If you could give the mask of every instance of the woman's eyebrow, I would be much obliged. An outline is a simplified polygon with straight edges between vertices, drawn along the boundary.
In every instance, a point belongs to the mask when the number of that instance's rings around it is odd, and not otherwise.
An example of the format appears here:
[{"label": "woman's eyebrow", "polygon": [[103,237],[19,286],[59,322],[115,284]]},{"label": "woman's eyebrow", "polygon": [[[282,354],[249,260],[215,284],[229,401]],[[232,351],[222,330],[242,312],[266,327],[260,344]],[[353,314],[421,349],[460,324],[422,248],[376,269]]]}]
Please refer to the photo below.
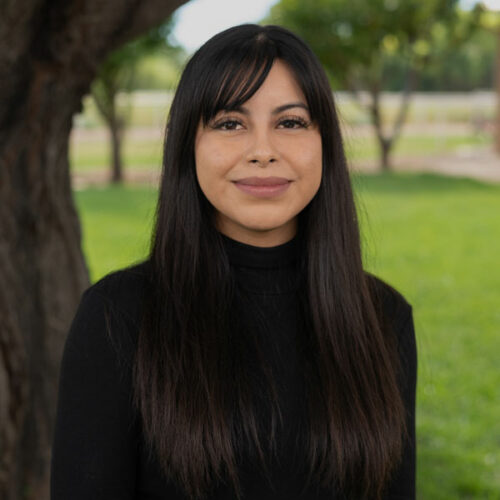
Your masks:
[{"label": "woman's eyebrow", "polygon": [[[291,103],[287,103],[279,106],[274,109],[271,114],[274,115],[291,108],[299,107],[304,109],[309,113],[309,108],[305,104],[301,102],[293,102]],[[240,112],[245,115],[249,115],[250,113],[248,109],[243,106],[237,106],[223,109],[223,111],[228,112]]]},{"label": "woman's eyebrow", "polygon": [[288,109],[298,107],[302,108],[308,112],[309,112],[309,110],[308,106],[301,102],[296,102],[292,103],[289,103],[279,106],[273,110],[272,115],[277,114]]}]

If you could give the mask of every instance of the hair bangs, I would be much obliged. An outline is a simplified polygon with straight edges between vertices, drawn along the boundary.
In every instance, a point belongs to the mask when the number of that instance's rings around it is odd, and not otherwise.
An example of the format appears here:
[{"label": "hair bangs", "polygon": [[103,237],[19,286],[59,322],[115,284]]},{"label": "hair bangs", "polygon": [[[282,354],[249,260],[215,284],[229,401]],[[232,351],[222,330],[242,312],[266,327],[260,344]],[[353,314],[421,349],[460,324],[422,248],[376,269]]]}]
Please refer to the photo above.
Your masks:
[{"label": "hair bangs", "polygon": [[[201,115],[204,125],[221,110],[229,110],[239,106],[251,98],[264,82],[276,58],[276,51],[272,44],[266,43],[270,41],[260,38],[250,52],[246,46],[228,55],[224,60],[220,60],[207,79],[208,83],[203,96],[202,111]],[[242,59],[241,55],[243,49],[246,53]]]}]

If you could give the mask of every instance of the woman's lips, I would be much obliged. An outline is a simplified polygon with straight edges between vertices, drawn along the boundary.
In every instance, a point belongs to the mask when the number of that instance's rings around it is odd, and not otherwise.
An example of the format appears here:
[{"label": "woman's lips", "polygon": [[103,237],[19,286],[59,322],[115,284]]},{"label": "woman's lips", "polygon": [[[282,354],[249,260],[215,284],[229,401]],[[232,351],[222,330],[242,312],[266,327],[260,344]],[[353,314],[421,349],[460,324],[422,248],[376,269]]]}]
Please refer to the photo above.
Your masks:
[{"label": "woman's lips", "polygon": [[263,178],[253,177],[237,180],[239,181],[233,181],[237,188],[246,193],[257,197],[264,198],[276,196],[286,191],[291,183],[288,179],[276,177],[271,177]]}]

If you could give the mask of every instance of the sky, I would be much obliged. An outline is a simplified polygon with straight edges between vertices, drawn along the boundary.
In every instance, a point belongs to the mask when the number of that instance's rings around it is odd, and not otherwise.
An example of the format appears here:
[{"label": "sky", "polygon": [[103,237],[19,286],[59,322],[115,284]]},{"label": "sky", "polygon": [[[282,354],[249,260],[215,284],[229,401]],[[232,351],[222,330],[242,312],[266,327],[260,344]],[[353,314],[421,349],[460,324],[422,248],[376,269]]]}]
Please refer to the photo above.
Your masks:
[{"label": "sky", "polygon": [[[260,21],[268,12],[271,6],[276,4],[279,0],[191,0],[176,11],[175,16],[177,20],[173,33],[174,37],[190,54],[215,34],[229,27],[243,23]],[[490,8],[500,10],[500,0],[483,0],[483,4]],[[472,7],[478,0],[460,0],[464,8]]]},{"label": "sky", "polygon": [[[483,0],[483,4],[487,7],[496,10],[500,10],[500,0]],[[478,3],[477,0],[461,0],[461,4],[466,8],[475,4]]]},{"label": "sky", "polygon": [[271,6],[278,2],[278,0],[191,0],[176,11],[175,16],[177,20],[173,33],[174,38],[190,53],[197,49],[206,41],[217,33],[232,26],[244,23],[260,21],[268,12]]}]

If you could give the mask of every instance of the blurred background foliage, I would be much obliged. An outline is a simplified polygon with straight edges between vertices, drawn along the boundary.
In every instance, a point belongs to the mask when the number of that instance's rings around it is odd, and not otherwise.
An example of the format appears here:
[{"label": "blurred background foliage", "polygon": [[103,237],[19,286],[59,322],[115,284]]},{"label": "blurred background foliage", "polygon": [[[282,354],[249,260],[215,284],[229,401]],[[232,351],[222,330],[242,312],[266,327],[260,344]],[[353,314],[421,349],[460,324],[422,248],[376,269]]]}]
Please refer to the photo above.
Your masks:
[{"label": "blurred background foliage", "polygon": [[[363,108],[354,112],[350,108],[345,114],[347,123],[355,125],[361,120],[373,126],[369,149],[380,169],[390,169],[404,126],[413,114],[411,100],[415,92],[468,92],[494,89],[496,60],[499,49],[498,35],[495,26],[500,25],[499,13],[485,10],[479,3],[471,10],[461,10],[458,0],[317,0],[310,2],[295,0],[281,0],[272,7],[263,24],[274,23],[288,27],[304,38],[318,55],[330,78],[333,90],[350,92],[354,99],[345,106]],[[133,113],[138,101],[131,105],[131,95],[146,90],[167,94],[173,92],[188,54],[172,41],[173,16],[158,28],[113,53],[103,65],[92,90],[94,105],[101,116],[97,121],[91,108],[78,123],[87,127],[104,123],[108,127],[110,140],[109,156],[112,183],[123,180],[121,139]],[[467,122],[480,133],[491,129],[495,116],[494,104],[487,109],[472,109]],[[458,103],[454,113],[464,115],[463,106]],[[389,104],[385,97],[388,91],[393,93]],[[443,122],[451,117],[449,109]]]},{"label": "blurred background foliage", "polygon": [[[497,50],[497,38],[494,32],[477,28],[466,42],[453,50],[448,50],[445,57],[440,58],[438,63],[432,62],[421,70],[416,86],[416,91],[437,91],[442,92],[471,91],[479,89],[493,89],[495,81],[495,62]],[[384,61],[384,90],[397,91],[402,88],[405,62],[403,57],[397,54],[389,54]]]},{"label": "blurred background foliage", "polygon": [[[479,2],[473,10],[462,10],[456,0],[377,0],[369,2],[365,0],[316,0],[312,2],[299,2],[295,0],[282,0],[273,6],[269,14],[260,24],[275,23],[292,27],[312,45],[319,57],[322,44],[328,53],[333,54],[336,48],[352,60],[359,55],[360,49],[374,51],[379,47],[374,40],[383,48],[383,89],[397,91],[402,89],[401,73],[408,64],[408,43],[412,44],[415,58],[430,63],[421,65],[420,76],[415,91],[463,91],[493,88],[497,42],[496,26],[500,25],[500,12],[483,10]],[[172,35],[175,20],[173,16],[157,28],[113,53],[103,66],[125,66],[129,75],[133,68],[133,77],[127,76],[118,85],[121,90],[131,91],[149,89],[163,90],[175,88],[182,68],[189,55],[187,51],[173,40]],[[330,75],[335,90],[347,90],[343,76],[336,78],[339,67]],[[314,43],[314,35],[322,39],[319,43]],[[326,29],[316,23],[320,22],[327,24]],[[366,34],[362,39],[356,30]],[[325,39],[325,31],[329,33],[329,38]],[[337,54],[334,59],[341,60]]]}]

